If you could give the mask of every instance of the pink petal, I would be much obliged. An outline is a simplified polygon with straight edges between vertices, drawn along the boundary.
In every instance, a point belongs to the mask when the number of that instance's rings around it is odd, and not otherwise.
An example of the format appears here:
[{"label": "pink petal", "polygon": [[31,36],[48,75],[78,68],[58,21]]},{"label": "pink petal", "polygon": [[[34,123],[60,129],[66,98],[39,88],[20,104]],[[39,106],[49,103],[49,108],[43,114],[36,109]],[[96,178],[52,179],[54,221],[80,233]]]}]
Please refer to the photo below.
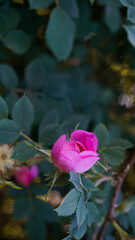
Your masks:
[{"label": "pink petal", "polygon": [[53,161],[56,167],[60,169],[62,171],[68,172],[76,170],[75,169],[75,165],[76,167],[77,161],[78,163],[81,159],[78,153],[74,151],[65,151],[67,150],[60,152],[59,158],[58,159],[54,159]]},{"label": "pink petal", "polygon": [[53,146],[51,154],[52,154],[52,161],[55,156],[55,159],[58,155],[61,149],[66,141],[66,135],[62,135],[62,136],[58,138],[58,139]]},{"label": "pink petal", "polygon": [[75,170],[73,171],[80,173],[82,173],[89,170],[100,158],[98,157],[91,156],[82,158],[81,159],[75,167]]},{"label": "pink petal", "polygon": [[87,150],[97,151],[98,141],[96,135],[93,133],[82,130],[76,130],[72,132],[71,136],[71,140],[79,141],[81,143],[85,146]]},{"label": "pink petal", "polygon": [[70,140],[69,140],[64,143],[62,149],[61,147],[61,151],[66,151],[64,150],[69,151],[73,151],[80,152],[80,150],[76,143],[76,141]]},{"label": "pink petal", "polygon": [[92,157],[90,156],[97,157],[99,154],[96,152],[87,150],[85,151],[84,151],[79,154],[81,158]]},{"label": "pink petal", "polygon": [[38,171],[38,167],[36,165],[32,166],[32,168],[30,170],[30,172],[33,178],[39,177],[38,176],[39,172]]}]

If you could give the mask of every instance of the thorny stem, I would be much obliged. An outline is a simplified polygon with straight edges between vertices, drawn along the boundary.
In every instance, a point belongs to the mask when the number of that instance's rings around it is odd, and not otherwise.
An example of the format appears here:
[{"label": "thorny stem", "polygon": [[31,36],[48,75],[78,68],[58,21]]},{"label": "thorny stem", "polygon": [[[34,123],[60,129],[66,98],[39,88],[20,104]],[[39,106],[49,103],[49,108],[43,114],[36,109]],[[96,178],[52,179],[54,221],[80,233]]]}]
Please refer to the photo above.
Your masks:
[{"label": "thorny stem", "polygon": [[114,217],[114,210],[116,205],[116,201],[122,185],[126,176],[127,176],[128,172],[131,168],[135,162],[135,153],[134,153],[124,169],[124,170],[120,175],[118,182],[118,184],[114,192],[114,196],[111,202],[108,213],[107,214],[103,224],[100,230],[100,232],[99,232],[96,240],[103,240],[103,236],[105,232],[108,225],[109,221],[113,221]]},{"label": "thorny stem", "polygon": [[[41,144],[38,144],[31,139],[21,131],[20,134],[22,136],[28,140],[30,142],[25,141],[26,144],[36,149],[41,152],[50,157],[51,155],[51,151],[49,150],[45,150],[41,148],[43,147],[39,145]],[[32,143],[34,144],[31,144]]]}]

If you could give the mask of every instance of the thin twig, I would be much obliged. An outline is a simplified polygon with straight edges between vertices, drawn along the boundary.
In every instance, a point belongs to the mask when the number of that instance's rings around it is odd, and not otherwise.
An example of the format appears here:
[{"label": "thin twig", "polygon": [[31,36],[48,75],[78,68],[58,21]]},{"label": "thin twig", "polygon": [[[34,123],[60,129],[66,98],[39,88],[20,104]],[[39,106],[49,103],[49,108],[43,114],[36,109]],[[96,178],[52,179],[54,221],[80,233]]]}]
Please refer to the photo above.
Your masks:
[{"label": "thin twig", "polygon": [[97,237],[97,240],[102,240],[103,238],[103,236],[105,232],[108,225],[109,221],[112,221],[114,217],[114,211],[116,204],[116,203],[118,196],[119,193],[122,185],[126,176],[127,176],[128,172],[131,168],[135,162],[135,153],[134,153],[130,160],[127,164],[125,168],[124,169],[124,170],[120,175],[118,182],[118,184],[114,192],[114,196],[111,202],[108,213],[107,214],[103,224]]}]

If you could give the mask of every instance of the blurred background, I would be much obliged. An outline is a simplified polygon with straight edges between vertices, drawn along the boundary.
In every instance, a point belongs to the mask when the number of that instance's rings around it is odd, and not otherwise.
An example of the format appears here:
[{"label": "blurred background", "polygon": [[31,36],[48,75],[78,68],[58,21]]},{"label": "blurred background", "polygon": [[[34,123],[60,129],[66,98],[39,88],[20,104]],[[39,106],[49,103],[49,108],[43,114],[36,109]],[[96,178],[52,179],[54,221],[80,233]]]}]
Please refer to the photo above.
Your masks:
[{"label": "blurred background", "polygon": [[[0,93],[7,103],[9,111],[9,116],[11,116],[14,105],[20,97],[26,94],[34,106],[35,116],[31,131],[27,131],[27,134],[35,141],[43,142],[43,147],[50,150],[58,137],[64,132],[70,134],[79,122],[79,128],[90,131],[93,131],[96,125],[103,122],[107,127],[110,133],[110,138],[121,137],[128,139],[134,143],[135,133],[135,37],[134,29],[135,17],[134,11],[131,15],[129,9],[130,5],[135,8],[135,1],[113,0],[60,0],[56,1],[50,0],[41,0],[37,3],[33,0],[0,0]],[[35,223],[29,223],[29,239],[26,233],[26,227],[27,219],[19,215],[19,206],[22,208],[26,202],[20,203],[15,214],[16,218],[12,217],[14,206],[14,198],[17,190],[1,184],[0,187],[0,239],[5,240],[48,239],[46,240],[62,239],[67,231],[68,227],[65,220],[58,220],[54,213],[48,212],[49,217],[46,221],[46,228],[38,221]],[[49,195],[48,202],[50,202],[53,208],[59,205],[68,189],[69,186],[56,189]],[[123,192],[128,190],[130,195],[135,195],[134,167],[128,175]],[[37,181],[41,182],[44,174],[53,171],[53,167],[43,162],[39,162],[40,176]],[[7,180],[13,180],[9,173],[1,170],[0,175]],[[132,223],[134,218],[130,216],[129,223],[129,227],[135,234],[135,227]],[[44,191],[35,188],[36,195],[41,195],[44,202]],[[30,232],[34,227],[38,228],[37,235],[32,236]],[[56,8],[62,9],[61,16],[64,17],[60,19],[57,15]],[[23,194],[24,197],[27,191],[25,188]],[[5,149],[6,153],[10,150]]]}]

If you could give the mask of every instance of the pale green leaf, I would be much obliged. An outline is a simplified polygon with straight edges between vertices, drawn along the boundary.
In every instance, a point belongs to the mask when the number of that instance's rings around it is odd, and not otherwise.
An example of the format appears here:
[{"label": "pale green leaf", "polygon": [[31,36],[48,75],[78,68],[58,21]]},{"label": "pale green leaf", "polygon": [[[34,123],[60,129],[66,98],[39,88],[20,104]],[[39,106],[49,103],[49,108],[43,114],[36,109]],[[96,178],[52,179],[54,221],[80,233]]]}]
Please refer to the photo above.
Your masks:
[{"label": "pale green leaf", "polygon": [[24,131],[28,130],[31,126],[33,122],[34,118],[34,111],[32,103],[30,101],[26,95],[23,96],[23,97],[18,100],[14,106],[13,111],[13,115],[12,113],[13,119],[17,124],[20,130],[20,131]]},{"label": "pale green leaf", "polygon": [[128,10],[127,11],[127,16],[128,20],[129,20],[133,23],[135,23],[135,6],[129,6]]},{"label": "pale green leaf", "polygon": [[80,194],[76,189],[72,189],[67,195],[63,202],[62,203],[56,210],[56,211],[58,214],[59,215],[64,216],[68,216],[72,215],[75,211],[77,207],[78,202],[80,195]]},{"label": "pale green leaf", "polygon": [[86,218],[86,210],[85,197],[84,193],[82,193],[80,198],[78,204],[76,212],[77,223],[79,228],[80,228],[80,227],[84,222]]},{"label": "pale green leaf", "polygon": [[17,125],[14,121],[10,120],[1,120],[0,123],[0,143],[3,144],[7,144],[15,142],[19,137],[20,136],[19,134],[19,130]]},{"label": "pale green leaf", "polygon": [[74,23],[67,13],[60,7],[55,7],[51,13],[50,19],[48,24],[46,33],[47,43],[50,48],[59,60],[66,60],[69,56],[71,52],[73,44],[75,33],[75,25]]},{"label": "pale green leaf", "polygon": [[129,41],[133,46],[134,48],[135,46],[135,25],[124,25],[124,27],[128,35],[128,39]]},{"label": "pale green leaf", "polygon": [[75,172],[71,171],[70,173],[70,177],[69,181],[73,183],[75,187],[79,192],[83,192],[83,190],[80,184],[80,180],[78,174]]},{"label": "pale green leaf", "polygon": [[124,5],[126,7],[130,6],[132,4],[132,0],[119,0],[123,6]]}]

